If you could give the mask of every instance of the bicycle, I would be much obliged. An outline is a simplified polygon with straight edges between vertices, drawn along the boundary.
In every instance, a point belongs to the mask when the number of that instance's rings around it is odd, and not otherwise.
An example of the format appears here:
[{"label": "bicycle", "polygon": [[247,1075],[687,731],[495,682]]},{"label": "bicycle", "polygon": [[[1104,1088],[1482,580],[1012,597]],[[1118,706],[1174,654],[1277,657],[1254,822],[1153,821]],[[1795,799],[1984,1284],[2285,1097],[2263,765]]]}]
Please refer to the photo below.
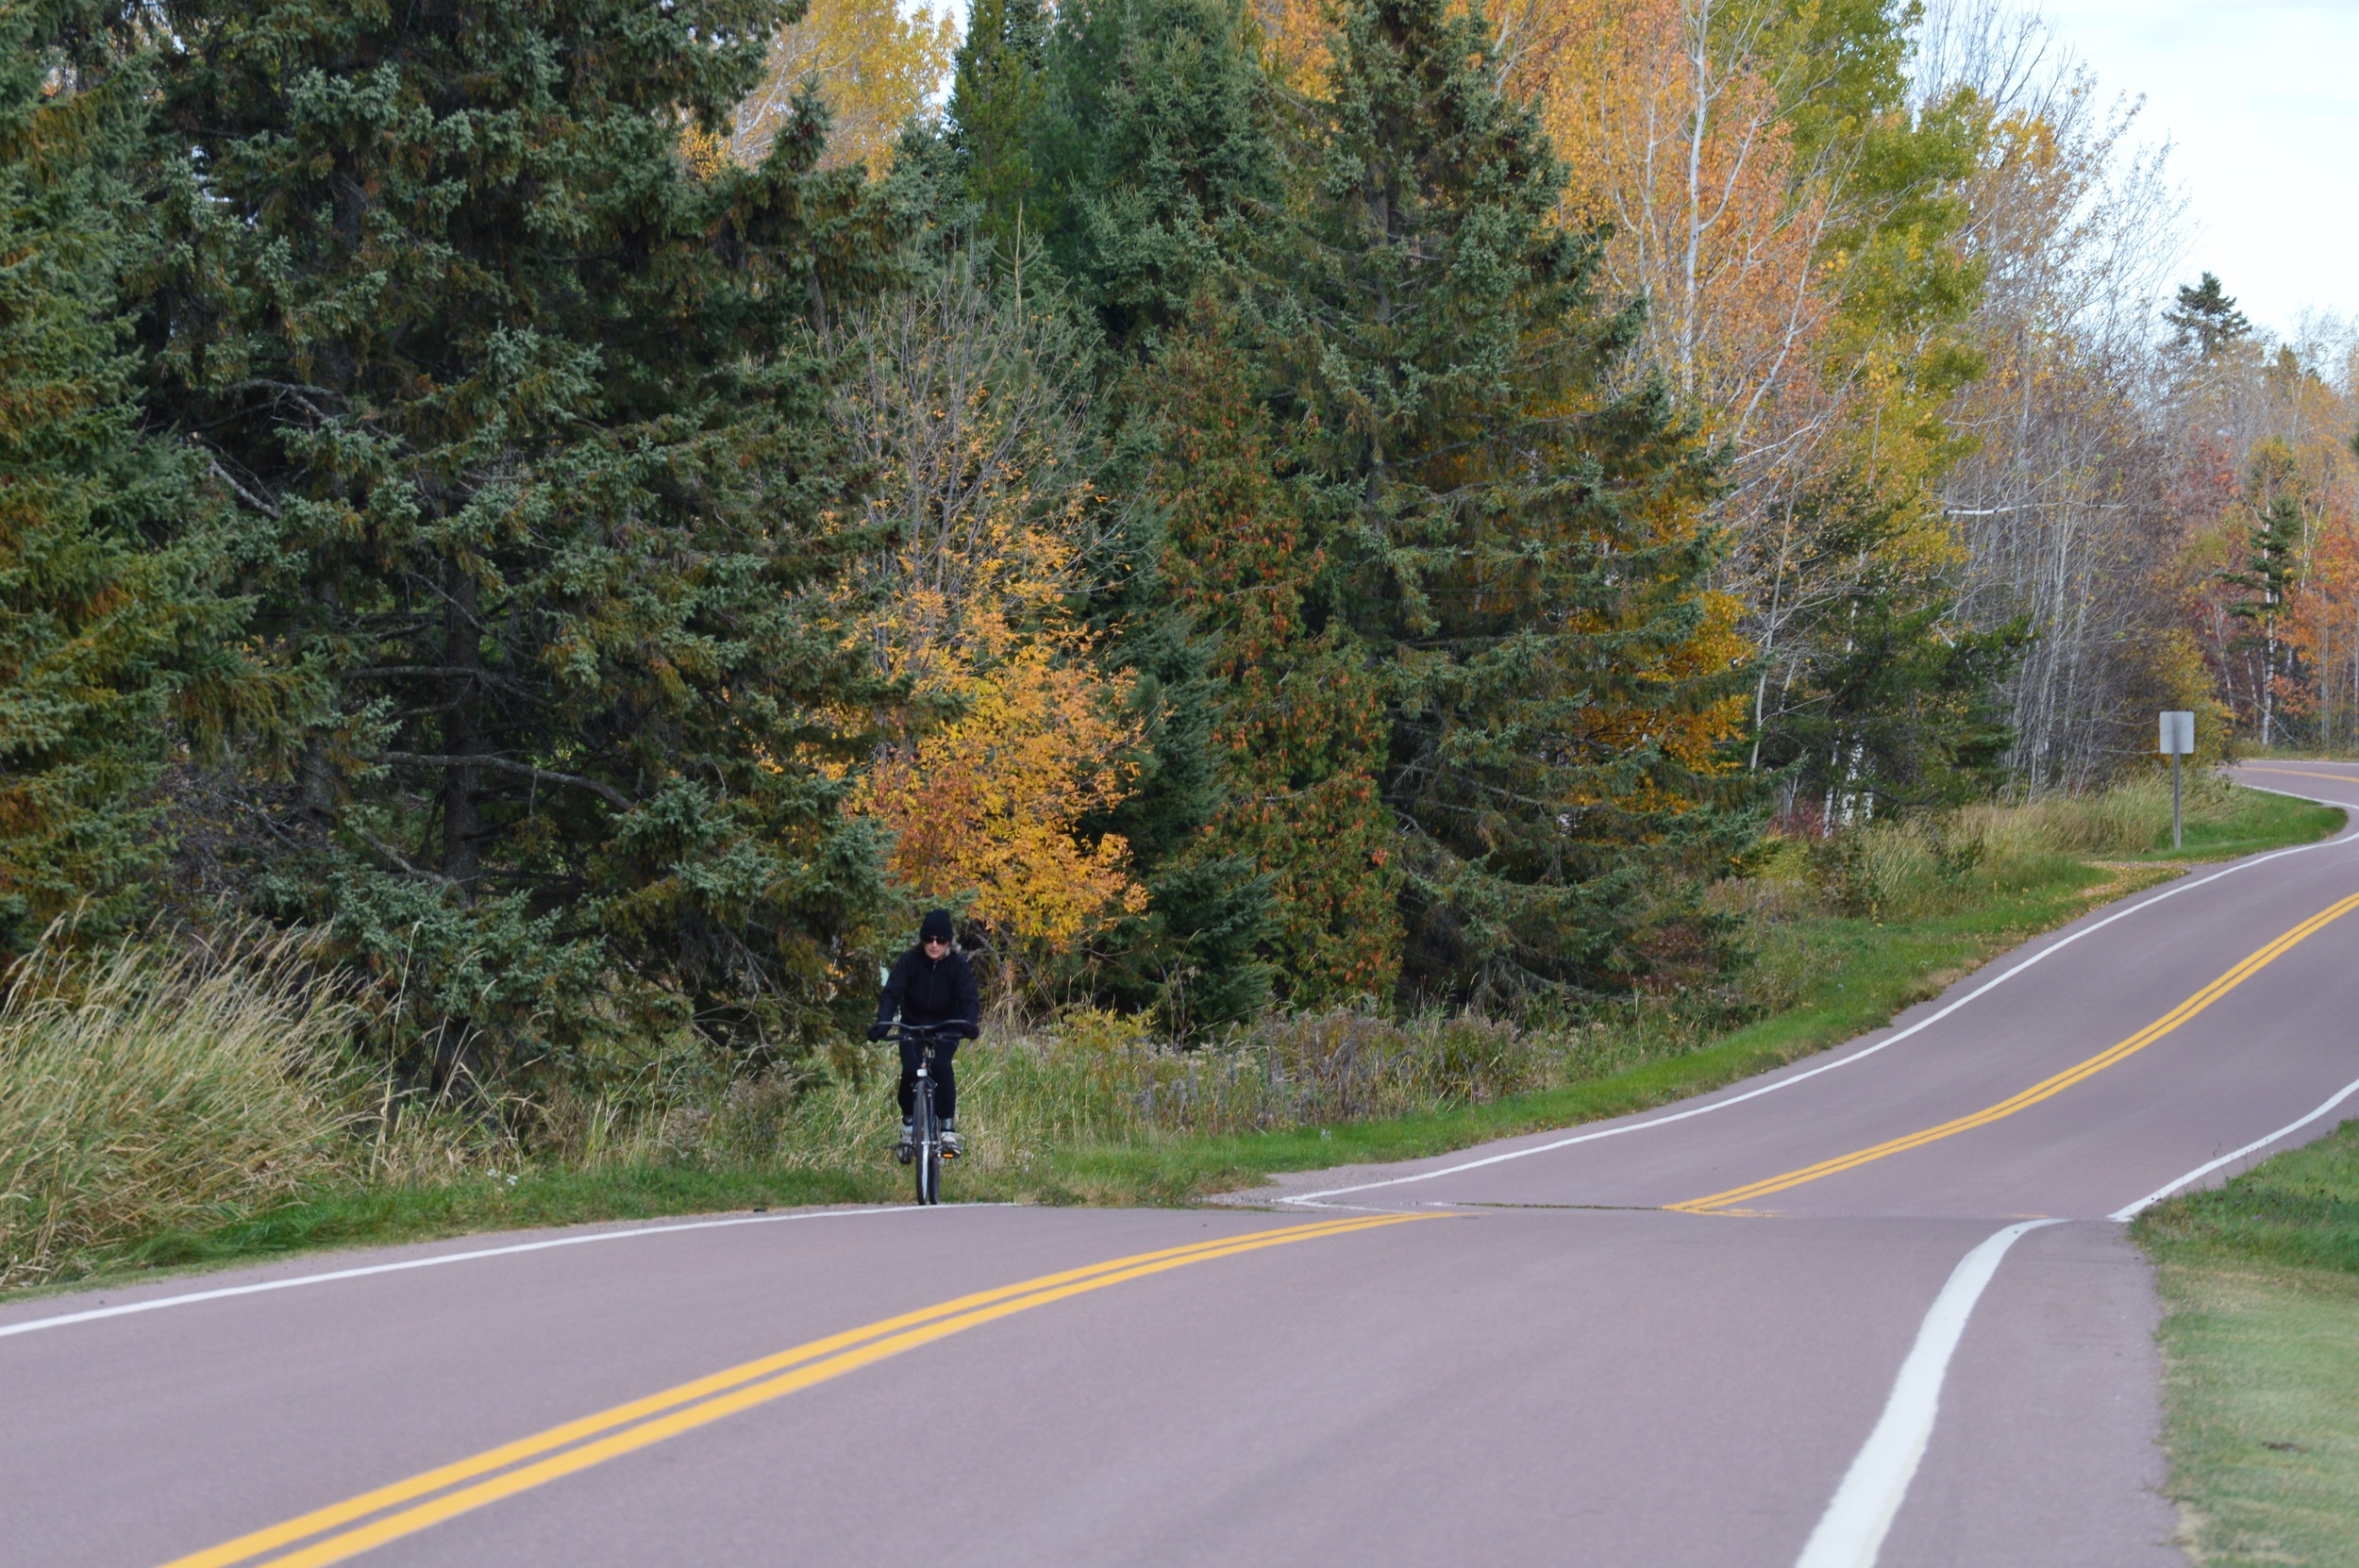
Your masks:
[{"label": "bicycle", "polygon": [[903,1039],[918,1041],[923,1052],[916,1072],[911,1116],[912,1139],[895,1152],[904,1161],[914,1165],[916,1200],[919,1205],[939,1204],[941,1167],[945,1158],[940,1122],[935,1112],[933,1068],[936,1042],[962,1033],[955,1025],[916,1026],[897,1023],[895,1027]]}]

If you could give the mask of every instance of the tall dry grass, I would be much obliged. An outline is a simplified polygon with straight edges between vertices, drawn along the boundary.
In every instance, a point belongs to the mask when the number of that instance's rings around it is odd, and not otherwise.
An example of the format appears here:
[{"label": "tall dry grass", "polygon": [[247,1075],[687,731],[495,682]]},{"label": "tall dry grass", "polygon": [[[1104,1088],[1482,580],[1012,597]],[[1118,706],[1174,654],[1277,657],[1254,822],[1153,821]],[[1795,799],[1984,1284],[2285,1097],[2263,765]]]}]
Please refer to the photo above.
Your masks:
[{"label": "tall dry grass", "polygon": [[[1033,1171],[1058,1147],[1321,1126],[1413,1112],[1548,1087],[1596,1067],[1589,1059],[1602,1048],[1625,1054],[1665,1042],[1599,1027],[1537,1031],[1470,1014],[1394,1021],[1350,1010],[1267,1018],[1218,1043],[1183,1049],[1153,1037],[1147,1019],[1084,1010],[1030,1029],[993,1031],[957,1055],[961,1120],[975,1174]],[[774,1070],[691,1102],[620,1108],[611,1099],[575,1108],[544,1124],[540,1157],[571,1165],[627,1165],[644,1160],[768,1164],[785,1168],[839,1169],[872,1164],[890,1144],[898,1118],[891,1098],[895,1070],[888,1048],[795,1075]]]},{"label": "tall dry grass", "polygon": [[[2134,855],[2168,847],[2172,798],[2167,776],[2143,774],[2101,792],[2044,797],[2031,802],[1977,804],[1938,816],[1882,821],[1827,842],[1819,858],[1824,885],[1842,912],[1904,919],[1953,907],[1984,890],[2039,880],[2082,859]],[[2189,824],[2233,810],[2233,787],[2206,772],[2187,776],[2183,809]]]},{"label": "tall dry grass", "polygon": [[352,1020],[346,1004],[305,967],[292,940],[243,941],[224,952],[177,954],[130,943],[90,957],[36,956],[25,961],[0,1003],[0,1288],[35,1283],[73,1271],[75,1259],[94,1249],[268,1202],[365,1157],[367,1143],[353,1133],[366,1115],[366,1089],[346,1054]]}]

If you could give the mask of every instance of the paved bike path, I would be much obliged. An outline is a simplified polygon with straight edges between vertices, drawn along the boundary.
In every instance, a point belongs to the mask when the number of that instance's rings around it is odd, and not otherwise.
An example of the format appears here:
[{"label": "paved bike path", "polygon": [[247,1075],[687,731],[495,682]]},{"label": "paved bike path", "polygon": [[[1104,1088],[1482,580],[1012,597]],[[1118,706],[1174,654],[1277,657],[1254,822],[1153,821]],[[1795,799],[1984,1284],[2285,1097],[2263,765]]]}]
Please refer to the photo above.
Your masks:
[{"label": "paved bike path", "polygon": [[[1925,1449],[1875,1559],[1886,1564],[2173,1564],[2157,1434],[2154,1304],[2144,1266],[2105,1214],[2303,1114],[2352,1077],[2359,913],[2317,929],[2171,1031],[2023,1109],[1714,1212],[1665,1210],[1979,1113],[2119,1043],[2359,885],[2359,842],[2255,864],[2084,935],[1986,994],[1870,1057],[1849,1059],[2120,906],[2009,958],[1880,1035],[1676,1110],[1720,1109],[1409,1184],[1361,1186],[1549,1143],[1533,1138],[1407,1167],[1289,1178],[1267,1211],[875,1210],[453,1242],[0,1307],[0,1562],[162,1565],[310,1511],[817,1340],[849,1335],[844,1371],[715,1416],[722,1394],[681,1394],[693,1423],[663,1436],[644,1412],[278,1543],[214,1562],[753,1564],[867,1562],[949,1554],[963,1562],[1794,1564],[1815,1538],[1962,1258],[2024,1215],[2066,1218],[2014,1243],[1965,1323]],[[1079,1271],[1078,1279],[929,1321],[946,1331],[876,1327],[934,1304]],[[70,1323],[60,1317],[282,1280],[310,1282]],[[2359,768],[2347,778],[2250,778],[2359,806]],[[623,1439],[641,1444],[534,1483],[530,1470]],[[1177,1261],[1091,1274],[1108,1260],[1189,1248]]]}]

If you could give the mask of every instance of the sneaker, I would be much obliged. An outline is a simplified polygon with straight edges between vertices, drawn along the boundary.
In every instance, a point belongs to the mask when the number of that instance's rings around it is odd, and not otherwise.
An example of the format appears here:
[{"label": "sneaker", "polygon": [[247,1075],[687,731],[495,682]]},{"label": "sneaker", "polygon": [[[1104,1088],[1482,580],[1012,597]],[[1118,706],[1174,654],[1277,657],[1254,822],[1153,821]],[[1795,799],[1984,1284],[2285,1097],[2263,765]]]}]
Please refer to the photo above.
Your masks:
[{"label": "sneaker", "polygon": [[941,1134],[941,1147],[944,1158],[952,1159],[963,1154],[962,1141],[957,1131],[945,1127]]},{"label": "sneaker", "polygon": [[912,1124],[905,1123],[901,1126],[894,1151],[894,1156],[897,1162],[905,1165],[911,1163],[914,1157],[914,1131]]}]

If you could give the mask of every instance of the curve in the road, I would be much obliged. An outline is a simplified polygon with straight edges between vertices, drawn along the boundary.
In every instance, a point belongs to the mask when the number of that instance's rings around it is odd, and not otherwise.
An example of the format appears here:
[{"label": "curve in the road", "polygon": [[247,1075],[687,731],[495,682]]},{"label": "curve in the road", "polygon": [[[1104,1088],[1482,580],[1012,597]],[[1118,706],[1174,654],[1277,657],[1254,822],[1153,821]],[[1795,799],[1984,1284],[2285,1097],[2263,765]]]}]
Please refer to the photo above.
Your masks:
[{"label": "curve in the road", "polygon": [[[1391,1171],[1304,1173],[1258,1201],[1372,1192],[1427,1202],[1327,1215],[966,1208],[895,1214],[877,1226],[784,1224],[785,1214],[426,1249],[288,1279],[281,1267],[199,1289],[155,1286],[78,1312],[0,1307],[0,1332],[122,1320],[4,1342],[9,1420],[0,1426],[0,1558],[70,1568],[173,1560],[186,1568],[299,1568],[371,1552],[405,1568],[627,1561],[649,1568],[877,1558],[897,1521],[976,1568],[1114,1560],[1152,1568],[1274,1568],[1342,1555],[1371,1566],[1548,1560],[1672,1568],[1971,1564],[1978,1568],[2183,1568],[2163,1487],[2153,1286],[2117,1222],[2130,1194],[2208,1180],[2329,1119],[2354,1097],[2347,1031],[2359,920],[2280,953],[2263,984],[2220,989],[2166,1042],[2149,1020],[2264,931],[2295,931],[2353,887],[2351,835],[2198,875],[2072,924],[1848,1050],[1690,1105]],[[1689,1195],[1949,1123],[2077,1072],[2082,1086],[1948,1140],[1801,1186],[1774,1223],[1665,1211]],[[1314,1247],[1280,1241],[1381,1227],[1386,1235]],[[1482,1216],[1441,1226],[1402,1223],[1453,1206]],[[2359,774],[2325,773],[2343,800],[2359,808]],[[681,1229],[661,1243],[583,1245]]]},{"label": "curve in the road", "polygon": [[[1667,1113],[1614,1123],[1549,1141],[1401,1176],[1278,1196],[1279,1203],[1313,1208],[1335,1207],[1325,1200],[1399,1186],[1428,1182],[1631,1133],[1681,1123],[1739,1106],[1869,1059],[1934,1026],[2078,942],[2119,922],[2146,912],[2167,901],[2286,857],[2359,842],[2359,826],[2332,839],[2255,856],[2211,874],[2177,882],[2102,918],[2087,922],[1924,1017],[1864,1047],[1816,1066],[1780,1076],[1750,1089],[1713,1097]],[[2359,778],[2322,775],[2351,784]]]},{"label": "curve in the road", "polygon": [[1744,1204],[1997,1122],[2044,1101],[2132,1057],[2180,1027],[2306,939],[2359,907],[2359,894],[2351,895],[2314,915],[2257,950],[2164,1015],[2120,1042],[2004,1099],[1966,1114],[1851,1152],[1702,1197],[1665,1206],[1673,1210],[1695,1213],[1736,1213]]}]

